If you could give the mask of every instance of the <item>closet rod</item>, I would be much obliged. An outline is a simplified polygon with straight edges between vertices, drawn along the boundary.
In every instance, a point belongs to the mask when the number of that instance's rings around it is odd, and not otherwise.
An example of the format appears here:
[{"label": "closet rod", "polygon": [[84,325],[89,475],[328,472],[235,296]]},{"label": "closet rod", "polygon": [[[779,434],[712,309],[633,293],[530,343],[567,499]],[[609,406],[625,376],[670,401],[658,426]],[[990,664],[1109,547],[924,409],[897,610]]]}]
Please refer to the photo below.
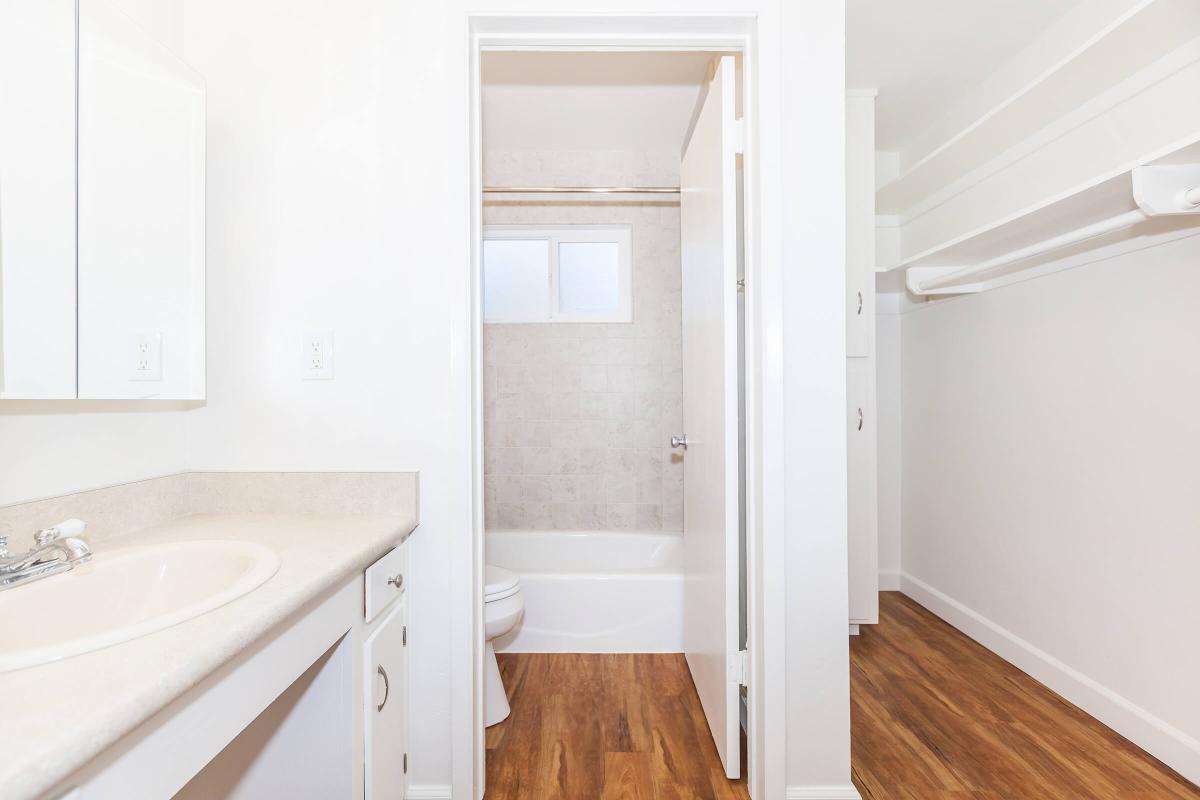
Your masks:
[{"label": "closet rod", "polygon": [[565,187],[543,186],[488,186],[483,188],[484,194],[518,194],[527,193],[546,194],[569,193],[594,194],[680,194],[680,188],[665,186],[635,187],[583,187],[573,186]]},{"label": "closet rod", "polygon": [[961,268],[920,282],[917,287],[922,293],[960,284],[1011,264],[1120,230],[1127,229],[1150,217],[1145,211],[1139,209],[1124,213],[1079,229],[1011,252],[977,264]]}]

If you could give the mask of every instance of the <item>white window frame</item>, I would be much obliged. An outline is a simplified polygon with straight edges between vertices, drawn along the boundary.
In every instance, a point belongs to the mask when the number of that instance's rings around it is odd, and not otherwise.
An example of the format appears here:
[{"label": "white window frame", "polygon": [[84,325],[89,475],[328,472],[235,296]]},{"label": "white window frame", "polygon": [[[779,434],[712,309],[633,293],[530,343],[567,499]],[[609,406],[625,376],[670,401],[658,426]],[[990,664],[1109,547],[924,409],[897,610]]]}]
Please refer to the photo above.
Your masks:
[{"label": "white window frame", "polygon": [[[487,324],[604,323],[629,323],[633,321],[631,227],[629,223],[573,225],[534,225],[516,224],[488,225],[483,228],[483,240],[542,240],[548,242],[549,297],[547,318],[494,318],[488,315],[485,307],[483,322]],[[564,312],[559,309],[559,244],[573,242],[587,243],[612,242],[618,244],[618,309],[610,312]]]}]

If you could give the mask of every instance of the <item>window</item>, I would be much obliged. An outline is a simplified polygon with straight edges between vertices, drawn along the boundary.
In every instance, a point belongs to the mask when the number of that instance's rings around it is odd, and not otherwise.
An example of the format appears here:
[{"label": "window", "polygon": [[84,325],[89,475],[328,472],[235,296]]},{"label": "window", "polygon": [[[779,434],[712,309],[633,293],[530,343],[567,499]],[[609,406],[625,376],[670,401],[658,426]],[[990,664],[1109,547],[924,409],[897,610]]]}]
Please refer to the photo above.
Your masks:
[{"label": "window", "polygon": [[482,255],[483,310],[485,323],[597,322],[632,322],[631,238],[629,225],[603,225],[599,226],[492,226],[485,228]]}]

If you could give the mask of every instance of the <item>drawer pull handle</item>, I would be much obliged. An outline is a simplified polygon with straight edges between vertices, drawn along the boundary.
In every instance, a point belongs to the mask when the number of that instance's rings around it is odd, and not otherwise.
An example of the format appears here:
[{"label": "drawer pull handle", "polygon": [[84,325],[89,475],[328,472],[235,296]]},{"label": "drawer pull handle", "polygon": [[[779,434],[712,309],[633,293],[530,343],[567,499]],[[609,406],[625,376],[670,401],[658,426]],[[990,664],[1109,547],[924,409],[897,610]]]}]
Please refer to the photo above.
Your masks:
[{"label": "drawer pull handle", "polygon": [[387,702],[390,692],[390,684],[387,673],[381,665],[377,665],[377,674],[383,678],[385,686],[385,695],[381,703],[377,704],[377,712],[381,712]]},{"label": "drawer pull handle", "polygon": [[863,310],[863,294],[860,290],[857,294],[857,299],[858,303],[857,310],[857,315],[861,315]]},{"label": "drawer pull handle", "polygon": [[387,584],[394,586],[397,590],[401,590],[403,587],[404,579],[402,574],[398,574],[387,579]]},{"label": "drawer pull handle", "polygon": [[858,419],[857,428],[860,432],[863,428],[864,422],[864,417],[863,412],[861,408],[857,409]]}]

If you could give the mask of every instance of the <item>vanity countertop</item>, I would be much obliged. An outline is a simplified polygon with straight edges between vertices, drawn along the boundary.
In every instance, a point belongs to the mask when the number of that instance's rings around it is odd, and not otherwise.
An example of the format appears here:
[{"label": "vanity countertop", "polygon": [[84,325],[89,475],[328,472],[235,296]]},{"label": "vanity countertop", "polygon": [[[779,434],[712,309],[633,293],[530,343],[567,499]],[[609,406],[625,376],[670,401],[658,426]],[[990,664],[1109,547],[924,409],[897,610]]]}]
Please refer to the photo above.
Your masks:
[{"label": "vanity countertop", "polygon": [[[260,543],[274,550],[281,561],[277,573],[257,589],[208,613],[141,638],[56,662],[0,675],[0,797],[16,800],[41,796],[306,605],[334,591],[403,540],[417,527],[417,516],[310,516],[267,514],[212,515],[203,513],[106,540],[94,546],[95,560],[103,559],[105,551],[129,546],[193,540],[234,540]],[[39,620],[3,620],[3,624],[37,625]]]}]

